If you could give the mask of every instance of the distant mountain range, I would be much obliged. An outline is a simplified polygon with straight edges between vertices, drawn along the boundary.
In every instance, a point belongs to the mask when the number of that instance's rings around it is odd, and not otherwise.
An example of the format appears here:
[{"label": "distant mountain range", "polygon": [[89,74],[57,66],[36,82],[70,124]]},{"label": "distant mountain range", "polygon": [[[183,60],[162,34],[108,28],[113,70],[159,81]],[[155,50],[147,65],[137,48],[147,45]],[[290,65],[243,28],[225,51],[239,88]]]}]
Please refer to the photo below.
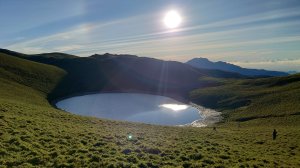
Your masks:
[{"label": "distant mountain range", "polygon": [[287,73],[292,74],[296,74],[300,72],[296,71],[288,71]]},{"label": "distant mountain range", "polygon": [[243,68],[239,66],[225,62],[220,61],[216,62],[213,62],[209,60],[206,58],[194,58],[190,60],[185,63],[188,64],[196,68],[205,69],[215,69],[225,71],[238,73],[243,75],[252,76],[285,76],[289,75],[289,73],[276,71],[272,71],[260,69],[253,69]]}]

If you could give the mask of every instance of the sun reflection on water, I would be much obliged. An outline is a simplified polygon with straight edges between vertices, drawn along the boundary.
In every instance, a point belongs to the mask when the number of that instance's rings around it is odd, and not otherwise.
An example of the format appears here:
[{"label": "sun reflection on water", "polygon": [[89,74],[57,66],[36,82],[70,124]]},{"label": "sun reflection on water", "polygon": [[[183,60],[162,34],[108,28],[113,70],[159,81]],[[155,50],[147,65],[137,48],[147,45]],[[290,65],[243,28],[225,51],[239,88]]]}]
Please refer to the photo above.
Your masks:
[{"label": "sun reflection on water", "polygon": [[159,106],[162,107],[170,109],[174,111],[178,111],[187,109],[188,107],[188,105],[178,104],[163,104]]}]

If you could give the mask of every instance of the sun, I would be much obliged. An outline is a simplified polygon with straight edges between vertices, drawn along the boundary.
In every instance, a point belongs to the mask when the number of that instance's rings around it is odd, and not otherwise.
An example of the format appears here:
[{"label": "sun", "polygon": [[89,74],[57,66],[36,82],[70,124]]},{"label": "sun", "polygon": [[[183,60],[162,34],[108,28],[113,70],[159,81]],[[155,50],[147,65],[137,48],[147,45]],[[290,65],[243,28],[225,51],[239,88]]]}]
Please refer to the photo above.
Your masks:
[{"label": "sun", "polygon": [[182,20],[182,18],[179,13],[175,10],[171,10],[167,12],[165,16],[163,21],[166,27],[171,29],[176,28],[181,24]]}]

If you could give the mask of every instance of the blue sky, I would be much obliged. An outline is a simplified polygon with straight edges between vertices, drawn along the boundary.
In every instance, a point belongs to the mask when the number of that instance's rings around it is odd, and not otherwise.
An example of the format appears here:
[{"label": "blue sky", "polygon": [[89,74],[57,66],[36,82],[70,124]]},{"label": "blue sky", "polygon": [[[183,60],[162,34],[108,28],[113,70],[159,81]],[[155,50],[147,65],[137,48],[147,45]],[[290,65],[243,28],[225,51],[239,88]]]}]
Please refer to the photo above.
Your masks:
[{"label": "blue sky", "polygon": [[[183,1],[169,0],[151,0],[147,1],[137,0],[109,0],[105,1],[97,0],[53,0],[49,1],[29,0],[0,0],[0,47],[26,53],[63,52],[83,56],[87,56],[97,53],[101,54],[106,52],[119,54],[124,53],[157,58],[167,60],[175,60],[184,62],[195,57],[204,57],[214,61],[226,61],[245,67],[260,68],[285,71],[292,70],[300,71],[300,0],[294,0],[203,0],[187,0]],[[182,24],[177,28],[173,30],[166,28],[162,21],[165,13],[170,10],[177,10],[182,17]]]}]

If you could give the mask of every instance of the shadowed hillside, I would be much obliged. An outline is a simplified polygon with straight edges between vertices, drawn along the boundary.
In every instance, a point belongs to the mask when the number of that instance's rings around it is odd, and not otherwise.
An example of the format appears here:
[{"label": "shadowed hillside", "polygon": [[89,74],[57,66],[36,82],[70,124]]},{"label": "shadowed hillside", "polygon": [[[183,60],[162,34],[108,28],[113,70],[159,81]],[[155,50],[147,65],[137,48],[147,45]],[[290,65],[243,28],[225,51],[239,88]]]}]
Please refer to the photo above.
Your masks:
[{"label": "shadowed hillside", "polygon": [[[234,73],[217,70],[197,69],[183,63],[172,61],[164,61],[156,59],[129,55],[116,55],[110,54],[98,55],[94,55],[90,57],[77,57],[60,53],[47,53],[45,54],[29,55],[21,56],[18,54],[15,55],[26,59],[56,66],[64,69],[67,73],[67,75],[54,91],[49,96],[50,100],[75,94],[90,92],[138,92],[149,93],[168,96],[183,101],[187,101],[189,91],[201,87],[214,86],[219,83],[203,80],[198,80],[202,77],[229,78],[247,78],[244,76]],[[15,53],[11,51],[7,52],[8,53]]]}]

